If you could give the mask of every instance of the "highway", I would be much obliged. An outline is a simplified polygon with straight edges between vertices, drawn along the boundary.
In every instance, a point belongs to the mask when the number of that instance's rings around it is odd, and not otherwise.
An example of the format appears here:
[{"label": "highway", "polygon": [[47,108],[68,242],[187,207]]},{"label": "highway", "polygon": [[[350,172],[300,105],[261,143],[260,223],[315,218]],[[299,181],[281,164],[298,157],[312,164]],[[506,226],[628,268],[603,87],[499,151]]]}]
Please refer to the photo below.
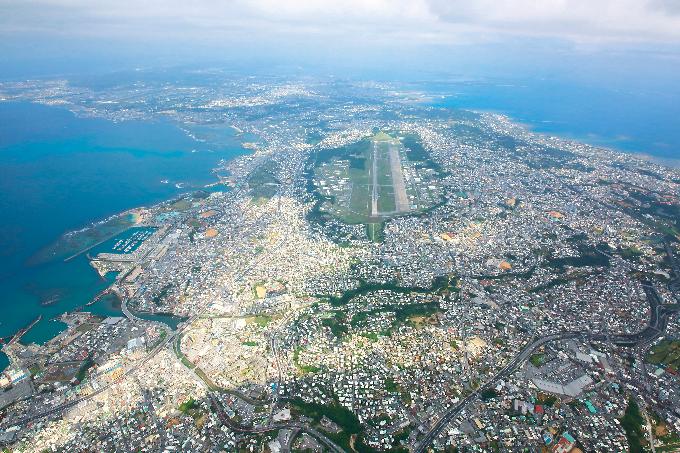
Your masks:
[{"label": "highway", "polygon": [[160,450],[164,452],[167,441],[167,435],[164,427],[156,412],[151,394],[148,389],[143,387],[137,378],[135,376],[135,380],[142,393],[144,397],[145,403],[148,408],[149,413],[155,425],[160,437]]},{"label": "highway", "polygon": [[[466,407],[480,396],[483,391],[491,388],[500,380],[507,378],[520,368],[536,349],[551,342],[578,338],[591,341],[604,341],[622,347],[632,347],[649,345],[664,334],[670,316],[680,311],[680,304],[664,304],[652,284],[645,281],[642,284],[650,306],[650,318],[647,325],[642,331],[635,333],[608,334],[571,331],[548,335],[531,341],[508,363],[486,382],[475,391],[469,394],[446,412],[414,447],[413,452],[424,452],[453,419],[457,417]],[[164,348],[175,341],[184,329],[202,316],[207,308],[198,312],[149,352],[146,356],[124,372],[119,379],[87,394],[48,410],[21,419],[14,425],[23,426],[34,421],[60,413],[105,392],[114,385],[133,374],[152,359]],[[282,428],[301,429],[321,440],[334,451],[343,451],[340,447],[312,428],[303,424],[294,422],[286,423],[275,423],[271,423],[266,427],[250,428],[251,432],[263,432]],[[672,290],[680,286],[680,268],[667,245],[667,252],[673,264],[674,277],[670,286]],[[252,268],[264,260],[264,256],[234,276],[236,283],[244,278]],[[272,349],[278,362],[277,345],[272,337]],[[134,321],[134,317],[123,304],[124,313]],[[258,218],[251,228],[259,225],[262,220]],[[242,431],[249,429],[241,427]],[[275,248],[280,247],[279,243]]]},{"label": "highway", "polygon": [[[608,341],[618,346],[629,347],[648,344],[661,336],[665,330],[670,316],[680,310],[680,305],[664,305],[653,287],[647,282],[642,283],[650,306],[650,319],[647,327],[640,332],[633,334],[619,334],[609,335],[597,333],[593,334],[585,332],[566,332],[545,336],[532,341],[528,344],[507,364],[482,386],[459,402],[445,413],[415,447],[413,451],[419,453],[423,452],[444,429],[450,421],[456,417],[485,390],[493,387],[496,382],[508,377],[518,369],[531,355],[536,349],[550,342],[579,338],[592,341]],[[39,414],[21,419],[16,425],[22,426],[38,419],[59,413],[104,392],[121,380],[131,375],[150,360],[164,347],[174,341],[184,328],[200,317],[202,313],[198,313],[187,321],[185,326],[169,335],[167,339],[155,347],[146,357],[129,369],[115,382],[109,384],[91,393]],[[259,429],[265,431],[284,428],[299,428],[319,438],[320,433],[302,424],[288,423],[286,424],[273,424]],[[239,273],[238,279],[243,278],[255,264]],[[337,451],[343,451],[336,445]]]},{"label": "highway", "polygon": [[483,391],[491,388],[500,380],[508,377],[520,367],[531,355],[537,349],[549,342],[580,338],[591,341],[606,341],[621,347],[645,346],[662,336],[667,326],[669,317],[680,310],[680,306],[676,304],[670,305],[661,303],[661,299],[655,289],[650,283],[645,281],[642,285],[650,305],[650,319],[646,328],[636,334],[621,334],[609,335],[597,333],[593,334],[586,332],[566,332],[542,337],[527,344],[513,359],[482,386],[448,410],[416,445],[413,449],[414,453],[423,453],[427,448],[452,420],[460,414],[469,404],[480,396]]},{"label": "highway", "polygon": [[494,383],[509,376],[521,366],[531,355],[536,349],[543,345],[556,340],[563,340],[581,337],[584,334],[577,332],[569,332],[560,334],[546,336],[533,341],[523,348],[521,352],[516,356],[483,385],[460,401],[452,408],[447,411],[430,430],[414,449],[414,452],[423,452],[447,425],[452,420],[469,404],[482,394],[482,392],[492,387]]},{"label": "highway", "polygon": [[272,400],[270,411],[267,424],[269,425],[273,424],[273,418],[274,412],[278,406],[280,394],[280,388],[282,380],[281,366],[279,359],[279,354],[276,342],[276,333],[275,331],[270,334],[270,347],[274,356],[278,374],[276,387],[273,391]]},{"label": "highway", "polygon": [[256,433],[261,433],[283,429],[301,430],[308,433],[326,445],[330,449],[338,453],[344,453],[344,450],[323,434],[311,427],[301,422],[291,422],[270,424],[257,427],[247,427],[236,424],[225,414],[224,409],[220,403],[213,395],[209,395],[211,404],[216,411],[221,422],[232,430],[237,432]]},{"label": "highway", "polygon": [[[103,393],[113,386],[132,375],[140,368],[151,360],[165,347],[172,344],[185,329],[202,316],[209,307],[205,307],[186,321],[155,347],[143,358],[136,362],[132,367],[128,369],[116,380],[99,388],[88,394],[84,395],[45,411],[22,418],[13,424],[17,426],[24,426],[34,421],[60,413],[81,403],[89,400]],[[264,256],[235,275],[234,282],[242,280],[256,265],[265,260],[266,256]],[[125,314],[134,322],[147,322],[136,317],[131,313],[123,303]],[[245,232],[260,225],[264,221],[259,217],[250,227],[245,229]],[[232,193],[241,191],[243,187],[236,187]],[[281,247],[282,243],[276,245],[273,249]]]}]

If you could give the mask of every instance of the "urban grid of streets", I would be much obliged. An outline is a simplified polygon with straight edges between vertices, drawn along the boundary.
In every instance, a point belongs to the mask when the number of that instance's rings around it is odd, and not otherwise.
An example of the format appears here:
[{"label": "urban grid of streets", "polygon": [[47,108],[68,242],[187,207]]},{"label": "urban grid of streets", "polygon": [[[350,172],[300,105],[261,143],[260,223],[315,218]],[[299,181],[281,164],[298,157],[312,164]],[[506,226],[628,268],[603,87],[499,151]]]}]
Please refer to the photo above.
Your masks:
[{"label": "urban grid of streets", "polygon": [[[225,75],[222,85],[140,77],[135,84],[94,88],[60,80],[0,84],[0,98],[66,106],[78,115],[123,120],[170,118],[192,138],[219,147],[228,129],[251,153],[222,163],[214,171],[219,184],[151,207],[133,209],[137,227],[155,228],[135,252],[92,256],[95,271],[118,273],[110,289],[122,302],[122,316],[103,318],[76,311],[63,316],[70,328],[45,345],[8,344],[4,349],[12,362],[0,381],[0,443],[12,451],[139,451],[416,451],[457,449],[464,451],[576,451],[671,450],[680,446],[679,310],[680,173],[649,161],[571,141],[533,134],[503,116],[442,109],[429,104],[427,93],[374,83],[241,79]],[[144,320],[146,312],[174,314],[179,325]]]}]

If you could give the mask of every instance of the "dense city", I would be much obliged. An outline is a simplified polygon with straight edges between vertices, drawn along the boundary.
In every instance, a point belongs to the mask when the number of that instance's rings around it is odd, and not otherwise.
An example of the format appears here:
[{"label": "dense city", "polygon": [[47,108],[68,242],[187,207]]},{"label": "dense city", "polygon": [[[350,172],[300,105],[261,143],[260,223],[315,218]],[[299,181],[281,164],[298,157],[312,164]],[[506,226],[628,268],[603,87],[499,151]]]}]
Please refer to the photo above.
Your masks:
[{"label": "dense city", "polygon": [[[0,99],[64,107],[78,115],[117,121],[169,121],[195,140],[219,146],[222,140],[237,140],[245,152],[213,169],[215,183],[152,206],[138,207],[91,227],[86,244],[68,253],[86,253],[94,271],[113,280],[99,298],[113,298],[121,308],[118,316],[99,316],[83,310],[62,314],[66,329],[44,345],[21,342],[28,327],[3,344],[11,365],[0,375],[0,446],[9,452],[56,451],[422,452],[427,451],[678,451],[680,441],[680,172],[646,159],[534,132],[502,115],[440,108],[419,88],[353,81],[239,77],[213,72],[184,80],[144,77],[128,84],[90,87],[77,81],[45,80],[0,83]],[[110,237],[111,248],[100,251],[95,245]],[[57,247],[71,248],[73,236]]]}]

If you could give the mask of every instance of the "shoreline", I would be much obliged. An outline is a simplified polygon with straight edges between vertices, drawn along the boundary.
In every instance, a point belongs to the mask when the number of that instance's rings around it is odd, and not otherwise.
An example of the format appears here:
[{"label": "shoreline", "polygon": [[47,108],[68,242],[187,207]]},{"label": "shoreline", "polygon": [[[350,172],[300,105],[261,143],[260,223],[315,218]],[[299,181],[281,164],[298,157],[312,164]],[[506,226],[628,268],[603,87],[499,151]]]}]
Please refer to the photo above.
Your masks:
[{"label": "shoreline", "polygon": [[[104,224],[112,219],[128,215],[132,216],[132,221],[122,230],[108,236],[62,260],[65,262],[70,261],[97,246],[115,237],[140,222],[140,211],[146,209],[173,203],[186,198],[189,194],[223,184],[221,178],[217,177],[217,181],[203,185],[199,188],[191,188],[183,192],[174,194],[170,197],[147,206],[137,206],[112,215],[102,220],[93,221],[85,227],[63,233],[60,238],[73,236]],[[546,137],[556,137],[561,140],[585,144],[592,147],[606,150],[675,169],[680,168],[680,159],[664,159],[664,162],[659,162],[658,157],[642,153],[623,150],[618,148],[596,145],[586,139],[581,139],[558,134],[540,131],[540,125],[518,121],[508,114],[499,111],[472,109],[463,109],[472,112],[500,115],[515,124],[526,129],[530,133]],[[75,308],[76,311],[88,311],[82,309],[92,306],[98,302],[101,297],[111,291],[112,283],[103,290],[99,292],[83,306]],[[43,318],[42,313],[27,328],[17,330],[10,338],[14,338],[18,334],[24,335]],[[145,313],[149,315],[166,316],[176,316],[170,313]],[[457,109],[456,107],[438,106],[435,107],[450,110]],[[225,190],[232,190],[229,186],[225,185]],[[242,155],[251,154],[252,152],[243,152]],[[240,157],[235,155],[232,159]],[[64,310],[63,313],[71,310]]]},{"label": "shoreline", "polygon": [[6,345],[10,345],[19,342],[21,342],[21,338],[33,328],[36,324],[42,320],[43,316],[44,315],[40,314],[25,327],[18,330],[11,338]]},{"label": "shoreline", "polygon": [[[103,224],[107,221],[121,216],[130,215],[132,211],[148,209],[166,204],[171,204],[183,199],[191,194],[220,184],[222,182],[218,181],[203,186],[200,188],[176,194],[171,197],[148,206],[138,206],[110,216],[103,220],[95,221],[80,229],[68,231],[60,235],[60,239],[66,236],[71,236],[91,229]],[[6,356],[7,365],[0,367],[0,374],[12,366],[12,358],[2,350],[4,346],[18,342],[37,324],[43,320],[43,313],[39,313],[27,327],[22,327],[11,333],[6,337],[1,338],[8,343],[0,343],[0,352],[4,357],[0,358],[0,365],[2,365]],[[106,295],[113,294],[122,301],[119,295],[111,288],[115,285],[115,281],[98,292],[87,302],[71,309],[65,310],[47,320],[52,321],[58,321],[65,313],[74,312],[86,312],[94,314],[89,308],[95,306]],[[122,230],[64,259],[57,260],[61,262],[68,262],[97,246],[123,233],[139,223],[135,222],[128,225]],[[141,316],[176,318],[181,323],[183,318],[171,313],[155,313],[139,312]],[[125,316],[122,307],[113,307],[119,311],[121,316]],[[63,331],[47,339],[46,343],[59,336]],[[226,191],[232,190],[229,186],[224,185]],[[136,220],[140,217],[136,211]],[[58,301],[50,306],[57,306]],[[43,304],[38,308],[46,308]],[[88,263],[91,260],[87,256]],[[97,272],[93,268],[91,272]]]},{"label": "shoreline", "polygon": [[594,140],[587,135],[579,135],[564,131],[560,132],[541,130],[541,124],[548,124],[555,123],[555,121],[521,120],[511,113],[502,109],[488,109],[460,106],[451,106],[441,103],[442,100],[455,98],[455,95],[442,95],[442,97],[433,103],[425,103],[431,107],[449,110],[462,110],[479,114],[487,114],[498,115],[503,117],[515,124],[525,128],[528,132],[545,137],[554,137],[566,141],[584,144],[592,147],[622,154],[629,156],[636,157],[642,160],[673,169],[680,170],[680,157],[673,157],[659,156],[645,151],[629,149],[624,149],[608,143],[616,139],[609,137],[602,137],[602,140]]},{"label": "shoreline", "polygon": [[[33,329],[28,337],[41,344],[55,337],[61,329],[50,322],[66,312],[77,311],[89,311],[110,288],[112,283],[101,289],[91,288],[88,277],[82,277],[64,270],[62,263],[68,262],[69,266],[83,258],[83,254],[144,221],[144,210],[173,203],[186,198],[196,192],[232,191],[220,174],[224,163],[252,154],[253,150],[243,147],[243,139],[231,134],[231,138],[224,138],[220,146],[223,151],[221,155],[204,161],[207,165],[197,165],[191,176],[191,182],[182,188],[164,196],[154,197],[149,202],[135,203],[125,210],[114,210],[108,215],[92,217],[78,227],[66,230],[53,237],[52,241],[27,252],[28,257],[15,268],[8,268],[7,277],[3,276],[4,283],[10,291],[6,303],[9,308],[13,305],[15,309],[9,312],[12,322],[2,323],[2,338],[11,339],[25,327],[19,323],[34,318],[38,315],[42,316],[42,322]],[[76,284],[63,299],[53,303],[32,305],[30,296],[19,287],[21,281],[31,281],[36,268],[44,275],[49,272],[50,277],[44,285],[61,285],[59,278],[66,278]],[[83,117],[67,106],[58,106],[60,111],[66,111],[78,120],[89,120],[89,116]],[[181,122],[162,121],[176,128],[181,131]],[[0,357],[0,372],[6,368],[5,357]],[[37,102],[25,102],[40,107],[56,107]],[[103,227],[102,236],[91,230]],[[79,241],[85,243],[85,247],[77,247]],[[97,271],[87,266],[90,272]],[[107,122],[104,118],[94,118]],[[224,128],[232,127],[225,123]],[[78,272],[82,266],[77,264]]]}]

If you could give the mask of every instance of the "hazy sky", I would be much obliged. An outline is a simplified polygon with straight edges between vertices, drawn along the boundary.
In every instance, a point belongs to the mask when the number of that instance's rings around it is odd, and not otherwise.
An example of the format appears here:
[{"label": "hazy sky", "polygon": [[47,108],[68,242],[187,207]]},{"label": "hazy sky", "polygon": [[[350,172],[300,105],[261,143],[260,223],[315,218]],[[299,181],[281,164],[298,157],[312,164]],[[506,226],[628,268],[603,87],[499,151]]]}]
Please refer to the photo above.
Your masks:
[{"label": "hazy sky", "polygon": [[[680,41],[680,0],[337,0],[136,0],[0,0],[0,27],[4,34],[19,32],[44,32],[72,35],[120,35],[130,33],[137,35],[160,33],[169,35],[178,33],[203,34],[210,32],[225,36],[243,33],[308,33],[318,35],[335,35],[355,32],[380,39],[385,34],[426,41],[449,42],[497,38],[503,34],[556,36],[581,42],[605,40],[628,41]],[[169,27],[180,27],[184,30],[173,30]]]},{"label": "hazy sky", "polygon": [[479,48],[502,59],[504,54],[530,65],[536,60],[560,60],[563,56],[596,55],[611,59],[622,54],[653,58],[662,65],[676,65],[680,55],[680,0],[324,0],[46,0],[0,0],[0,57],[14,63],[33,59],[74,59],[80,56],[96,56],[98,51],[118,55],[154,52],[165,55],[231,54],[282,56],[293,54],[342,59],[371,55],[413,55],[416,60],[427,55],[442,55],[448,52],[474,60]]},{"label": "hazy sky", "polygon": [[[513,116],[582,125],[574,131],[605,136],[637,136],[680,150],[680,80],[680,0],[0,0],[0,79],[22,80],[42,76],[105,84],[138,77],[136,69],[169,69],[147,73],[173,78],[184,69],[217,68],[241,74],[313,75],[426,83],[421,86],[442,87],[456,97],[454,85],[479,86],[480,108],[507,109]],[[599,122],[603,128],[590,127]]]}]

